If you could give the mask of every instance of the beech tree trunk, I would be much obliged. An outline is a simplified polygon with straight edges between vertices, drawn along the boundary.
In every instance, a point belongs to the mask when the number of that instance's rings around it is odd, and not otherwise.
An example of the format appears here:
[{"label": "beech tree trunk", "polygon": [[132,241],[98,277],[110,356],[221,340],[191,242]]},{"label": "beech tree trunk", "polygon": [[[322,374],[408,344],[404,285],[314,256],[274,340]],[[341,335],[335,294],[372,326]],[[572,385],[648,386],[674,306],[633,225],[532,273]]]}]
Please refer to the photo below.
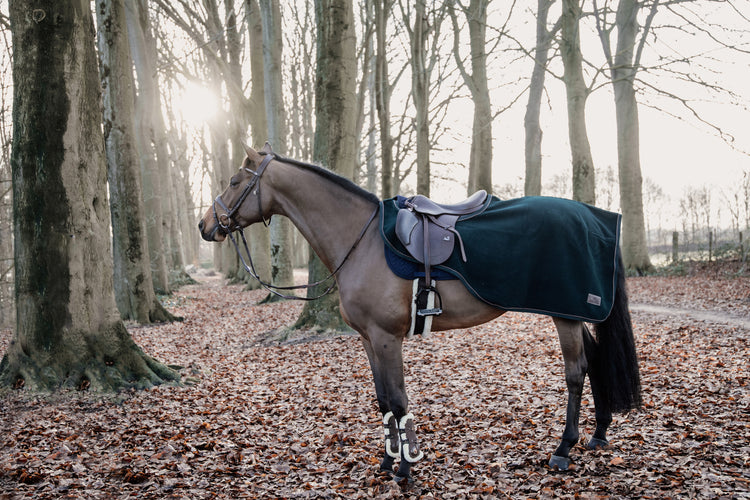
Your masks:
[{"label": "beech tree trunk", "polygon": [[[413,27],[410,34],[411,52],[412,86],[412,94],[415,107],[416,118],[417,172],[417,193],[430,197],[430,148],[429,125],[429,86],[430,82],[425,48],[429,28],[426,13],[425,0],[416,0],[413,16]],[[408,23],[409,19],[404,20]]]},{"label": "beech tree trunk", "polygon": [[13,67],[14,89],[12,162],[14,201],[17,325],[9,348],[0,365],[0,385],[45,390],[67,387],[115,390],[126,387],[147,387],[180,377],[176,373],[144,354],[131,338],[120,319],[114,300],[112,257],[110,242],[110,213],[106,198],[106,164],[101,126],[101,99],[95,48],[95,34],[88,0],[39,0],[32,4],[24,0],[9,2],[13,46],[24,50],[15,50]]},{"label": "beech tree trunk", "polygon": [[[317,31],[317,61],[315,98],[316,124],[313,149],[315,161],[348,178],[353,178],[356,161],[356,117],[354,112],[356,104],[355,90],[357,62],[355,52],[355,41],[352,0],[315,0],[315,8]],[[315,301],[307,301],[294,328],[313,328],[330,331],[350,330],[343,320],[339,310],[339,297],[337,291]],[[308,266],[310,283],[326,277],[330,273],[315,253],[311,251]],[[308,289],[308,297],[318,296],[328,287],[327,283]]]},{"label": "beech tree trunk", "polygon": [[146,216],[147,235],[154,287],[158,293],[170,293],[167,259],[168,246],[165,246],[162,198],[164,194],[158,165],[153,133],[152,116],[159,105],[158,87],[155,82],[156,72],[156,62],[150,57],[147,46],[145,30],[148,25],[147,13],[139,0],[125,0],[125,9],[131,52],[135,65],[138,82],[138,93],[136,101],[136,128],[141,172],[143,183],[143,197]]},{"label": "beech tree trunk", "polygon": [[471,74],[465,67],[459,52],[459,29],[454,7],[450,7],[454,30],[454,57],[465,82],[471,93],[474,106],[474,112],[472,128],[472,139],[467,190],[469,195],[482,188],[489,193],[493,191],[492,180],[492,113],[487,74],[486,32],[488,0],[471,0],[468,7],[461,7],[469,25]]},{"label": "beech tree trunk", "polygon": [[528,102],[524,119],[525,137],[525,172],[524,195],[529,196],[540,196],[542,189],[542,132],[540,124],[540,116],[542,96],[544,91],[545,79],[552,36],[547,27],[548,12],[555,0],[538,0],[536,28],[536,46],[534,52],[534,65],[531,76]]},{"label": "beech tree trunk", "polygon": [[572,166],[573,199],[594,205],[596,201],[595,194],[595,179],[594,166],[586,127],[585,106],[589,92],[583,77],[582,64],[582,56],[580,46],[579,23],[581,12],[580,0],[563,0],[562,6],[560,50],[564,66],[564,82],[566,87],[569,137],[571,150]]},{"label": "beech tree trunk", "polygon": [[[283,98],[282,93],[282,77],[281,72],[283,37],[281,31],[280,3],[270,0],[259,0],[263,32],[266,119],[268,124],[268,139],[275,151],[284,154],[286,147],[286,128]],[[292,252],[292,233],[293,227],[290,221],[283,217],[274,217],[270,225],[271,251],[271,283],[276,286],[290,286],[294,284],[291,250]],[[269,300],[275,300],[275,296],[269,296]]]},{"label": "beech tree trunk", "polygon": [[115,297],[122,319],[148,323],[159,321],[170,321],[175,319],[158,301],[154,292],[149,257],[142,194],[138,152],[136,145],[134,119],[134,96],[132,66],[126,28],[123,0],[98,0],[96,9],[99,38],[100,74],[103,88],[104,130],[113,235],[114,275]]},{"label": "beech tree trunk", "polygon": [[[263,33],[258,0],[246,0],[246,17],[248,25],[248,30],[250,50],[251,86],[249,115],[252,138],[256,147],[262,146],[268,138],[268,128],[264,103],[265,99],[263,49]],[[245,230],[249,235],[249,242],[254,261],[256,271],[264,282],[269,283],[271,279],[270,236],[268,229],[261,225],[256,224]],[[250,289],[259,288],[260,284],[254,279],[247,282]]]},{"label": "beech tree trunk", "polygon": [[387,22],[391,8],[392,0],[374,0],[376,44],[375,59],[375,96],[377,113],[379,125],[381,156],[381,198],[388,198],[394,196],[393,161],[393,140],[390,130],[391,123],[390,118],[390,103],[391,91],[388,72],[387,35]]},{"label": "beech tree trunk", "polygon": [[635,53],[636,37],[639,31],[637,17],[640,6],[639,2],[632,0],[620,0],[616,16],[616,23],[618,30],[617,50],[614,55],[614,63],[611,69],[611,74],[614,91],[617,128],[618,161],[621,209],[623,214],[622,243],[623,260],[626,267],[639,273],[645,272],[653,268],[648,255],[646,233],[643,209],[642,180],[640,157],[638,107],[635,93],[634,82],[637,66]]}]

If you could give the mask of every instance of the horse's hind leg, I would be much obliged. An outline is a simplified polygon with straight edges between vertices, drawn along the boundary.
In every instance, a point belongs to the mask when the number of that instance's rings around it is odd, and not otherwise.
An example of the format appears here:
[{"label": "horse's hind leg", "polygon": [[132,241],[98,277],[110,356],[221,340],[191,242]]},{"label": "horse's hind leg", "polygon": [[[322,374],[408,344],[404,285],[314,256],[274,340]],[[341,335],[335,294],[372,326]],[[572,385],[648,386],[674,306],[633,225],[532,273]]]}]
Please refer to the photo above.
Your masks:
[{"label": "horse's hind leg", "polygon": [[596,428],[592,438],[588,441],[587,446],[590,450],[609,445],[606,435],[608,428],[612,421],[612,413],[609,404],[609,399],[605,393],[601,379],[603,372],[599,364],[601,362],[596,355],[596,341],[592,336],[588,329],[584,325],[584,340],[586,355],[588,362],[588,374],[595,406]]},{"label": "horse's hind leg", "polygon": [[549,462],[550,467],[562,470],[567,470],[571,463],[569,452],[579,439],[579,420],[582,392],[587,370],[587,361],[584,347],[583,334],[583,326],[581,322],[558,318],[554,318],[558,333],[565,365],[565,375],[568,392],[568,398],[566,416],[566,423],[561,442],[552,456]]}]

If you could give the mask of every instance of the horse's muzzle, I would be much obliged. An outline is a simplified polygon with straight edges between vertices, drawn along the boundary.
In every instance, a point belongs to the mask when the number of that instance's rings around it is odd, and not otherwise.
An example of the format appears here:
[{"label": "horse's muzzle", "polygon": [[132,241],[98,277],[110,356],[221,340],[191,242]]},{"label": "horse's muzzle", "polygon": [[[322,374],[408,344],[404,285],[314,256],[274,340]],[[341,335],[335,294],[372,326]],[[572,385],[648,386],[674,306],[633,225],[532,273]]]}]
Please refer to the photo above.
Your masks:
[{"label": "horse's muzzle", "polygon": [[[218,224],[214,226],[212,230],[208,234],[204,230],[205,224],[203,220],[201,220],[198,225],[199,230],[202,238],[206,241],[211,242],[220,242],[224,240],[225,236],[223,232]],[[218,239],[217,236],[221,236]]]}]

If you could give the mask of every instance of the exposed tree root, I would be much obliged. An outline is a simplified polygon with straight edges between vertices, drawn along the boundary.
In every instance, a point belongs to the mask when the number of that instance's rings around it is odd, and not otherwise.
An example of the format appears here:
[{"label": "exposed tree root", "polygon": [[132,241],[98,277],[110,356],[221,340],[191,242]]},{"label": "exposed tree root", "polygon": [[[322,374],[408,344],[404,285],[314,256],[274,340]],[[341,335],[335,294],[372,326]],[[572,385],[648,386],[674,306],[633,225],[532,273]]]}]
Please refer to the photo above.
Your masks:
[{"label": "exposed tree root", "polygon": [[60,342],[48,350],[36,348],[30,345],[24,346],[18,339],[14,339],[0,365],[0,386],[37,391],[49,391],[64,389],[90,390],[104,392],[113,392],[124,389],[143,389],[166,383],[180,384],[180,377],[178,373],[147,355],[135,343],[121,322],[117,322],[105,330],[94,334],[79,332],[65,332]]}]

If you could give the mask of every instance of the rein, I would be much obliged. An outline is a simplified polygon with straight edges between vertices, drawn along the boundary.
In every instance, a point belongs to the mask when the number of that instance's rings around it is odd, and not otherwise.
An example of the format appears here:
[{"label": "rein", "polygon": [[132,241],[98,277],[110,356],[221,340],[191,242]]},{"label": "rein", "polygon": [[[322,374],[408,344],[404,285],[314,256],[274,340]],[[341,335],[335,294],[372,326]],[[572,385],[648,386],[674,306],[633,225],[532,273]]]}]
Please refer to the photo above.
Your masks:
[{"label": "rein", "polygon": [[[334,278],[342,268],[363,238],[367,230],[379,212],[378,206],[366,222],[357,238],[336,269],[326,277],[313,283],[293,286],[277,286],[263,281],[256,271],[253,262],[243,229],[233,218],[239,208],[256,185],[255,193],[258,199],[259,213],[265,226],[269,227],[262,212],[260,197],[260,179],[268,164],[274,159],[287,163],[304,167],[310,165],[303,162],[282,157],[274,153],[258,152],[265,156],[256,172],[245,167],[245,170],[253,174],[253,178],[248,182],[235,205],[230,211],[221,199],[221,195],[217,196],[213,205],[214,217],[217,223],[230,239],[245,270],[269,292],[281,298],[286,299],[309,301],[317,300],[333,292],[336,282],[334,281],[319,295],[312,297],[302,297],[295,295],[280,293],[279,290],[287,290],[310,289],[322,284]],[[240,247],[233,235],[238,229],[247,258],[247,263],[241,251]],[[217,203],[226,213],[218,216],[216,208]]]}]

